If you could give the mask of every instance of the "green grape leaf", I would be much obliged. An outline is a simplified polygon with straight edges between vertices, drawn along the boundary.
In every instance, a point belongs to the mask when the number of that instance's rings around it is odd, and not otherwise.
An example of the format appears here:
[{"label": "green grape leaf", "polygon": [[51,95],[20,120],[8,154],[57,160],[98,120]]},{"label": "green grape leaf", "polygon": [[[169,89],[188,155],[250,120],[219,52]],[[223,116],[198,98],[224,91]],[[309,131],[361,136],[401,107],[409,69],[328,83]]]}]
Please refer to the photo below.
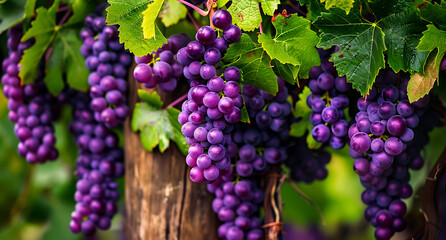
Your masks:
[{"label": "green grape leaf", "polygon": [[162,6],[163,6],[164,0],[154,0],[149,2],[146,10],[142,12],[143,18],[142,25],[140,26],[144,29],[143,30],[144,39],[150,39],[155,37],[155,28],[156,24],[155,21],[160,11]]},{"label": "green grape leaf", "polygon": [[82,91],[85,91],[89,88],[88,79],[90,72],[85,65],[85,60],[81,54],[80,51],[82,44],[75,31],[67,28],[57,33],[57,37],[63,45],[63,60],[62,64],[66,75],[66,79],[69,86],[74,89]]},{"label": "green grape leaf", "polygon": [[36,4],[36,0],[27,0],[25,7],[25,17],[28,19],[30,19],[34,13]]},{"label": "green grape leaf", "polygon": [[428,56],[428,52],[421,52],[415,49],[417,46],[424,30],[426,30],[426,22],[420,19],[417,9],[410,8],[406,10],[396,13],[384,18],[377,23],[382,29],[385,35],[385,41],[387,48],[388,63],[395,72],[403,71],[416,72],[423,74],[424,69],[424,65]]},{"label": "green grape leaf", "polygon": [[63,68],[61,64],[64,60],[64,48],[63,44],[59,39],[55,39],[52,50],[48,50],[52,53],[45,67],[46,75],[45,73],[44,81],[50,93],[54,95],[58,95],[62,91],[64,87],[63,72]]},{"label": "green grape leaf", "polygon": [[160,152],[164,152],[170,145],[170,140],[175,141],[183,153],[187,153],[187,144],[185,138],[181,134],[181,125],[179,124],[177,119],[179,111],[171,107],[166,110],[152,105],[146,102],[141,103],[136,103],[131,123],[132,130],[136,132],[140,130],[140,137],[142,145],[146,150],[151,151],[158,145]]},{"label": "green grape leaf", "polygon": [[302,4],[306,5],[309,10],[306,17],[307,17],[308,20],[315,21],[320,15],[321,17],[322,12],[328,12],[326,8],[325,10],[325,5],[318,0],[305,0],[303,1],[298,1]]},{"label": "green grape leaf", "polygon": [[142,28],[143,16],[142,14],[147,7],[147,0],[110,0],[107,2],[111,5],[106,9],[107,13],[107,24],[119,24],[119,32],[120,42],[124,44],[125,48],[135,55],[140,57],[149,53],[155,51],[165,43],[167,43],[166,39],[155,24],[155,28],[154,37],[149,39],[144,39],[143,29]]},{"label": "green grape leaf", "polygon": [[320,0],[321,4],[325,2],[325,8],[328,10],[335,7],[339,8],[343,10],[348,14],[353,7],[353,4],[354,0]]},{"label": "green grape leaf", "polygon": [[163,6],[160,12],[159,17],[160,17],[163,24],[167,27],[168,27],[177,23],[182,19],[186,17],[187,13],[187,8],[181,3],[175,0],[169,0],[165,1]]},{"label": "green grape leaf", "polygon": [[218,8],[221,8],[225,6],[230,0],[221,0],[217,1]]},{"label": "green grape leaf", "polygon": [[446,1],[442,0],[440,4],[436,3],[424,2],[425,3],[419,5],[418,8],[420,12],[421,18],[422,18],[438,26],[440,30],[446,30]]},{"label": "green grape leaf", "polygon": [[319,142],[318,142],[313,138],[312,134],[308,134],[306,140],[307,144],[309,149],[314,149],[314,150],[318,149],[322,147],[323,143]]},{"label": "green grape leaf", "polygon": [[223,59],[223,61],[239,68],[243,73],[243,83],[253,85],[273,94],[277,93],[278,89],[277,79],[275,74],[270,65],[271,60],[267,53],[262,48],[260,44],[255,44],[247,34],[243,34],[239,42],[230,45]]},{"label": "green grape leaf", "polygon": [[0,5],[0,34],[7,29],[15,25],[24,19],[25,15],[25,7],[28,1],[24,0],[10,0]]},{"label": "green grape leaf", "polygon": [[252,31],[257,28],[262,20],[261,15],[258,8],[258,4],[257,0],[233,0],[231,5],[228,9],[232,16],[233,23],[239,26],[243,30],[248,31]]},{"label": "green grape leaf", "polygon": [[417,100],[430,92],[439,74],[440,63],[445,55],[446,51],[446,32],[438,29],[432,24],[427,25],[427,30],[423,32],[423,36],[418,44],[417,49],[426,53],[429,53],[429,57],[427,62],[425,66],[424,65],[425,70],[424,75],[418,74],[420,73],[415,73],[411,78],[408,85],[408,96],[410,103]]},{"label": "green grape leaf", "polygon": [[440,30],[430,23],[428,26],[427,24],[427,30],[423,32],[423,36],[420,40],[420,42],[416,48],[420,51],[425,51],[430,53],[436,49],[438,49],[435,59],[435,65],[434,69],[438,70],[436,75],[438,76],[439,68],[441,61],[445,55],[446,51],[446,31]]},{"label": "green grape leaf", "polygon": [[247,111],[245,104],[244,104],[242,108],[240,109],[241,111],[241,120],[239,121],[244,122],[249,124],[251,123],[248,112]]},{"label": "green grape leaf", "polygon": [[436,69],[436,58],[435,54],[430,54],[429,58],[425,66],[424,76],[419,73],[412,75],[407,87],[407,94],[408,98],[411,103],[423,97],[430,92],[433,87],[436,80],[438,76],[438,69]]},{"label": "green grape leaf", "polygon": [[303,78],[307,78],[312,66],[320,65],[320,60],[318,52],[314,46],[318,43],[319,39],[315,32],[310,29],[310,21],[295,14],[285,16],[280,14],[275,17],[273,24],[276,30],[276,34],[274,38],[272,38],[266,34],[259,34],[258,39],[259,43],[261,43],[263,48],[269,55],[272,59],[276,59],[285,64],[287,63],[295,65],[301,65],[300,68],[299,75]]},{"label": "green grape leaf", "polygon": [[305,132],[307,131],[311,133],[313,126],[310,122],[309,119],[312,112],[312,110],[307,106],[306,101],[307,97],[311,94],[311,90],[307,87],[304,87],[302,91],[299,95],[299,100],[297,101],[293,110],[293,116],[296,118],[300,119],[299,121],[292,124],[291,126],[290,135],[296,137],[300,137],[304,136]]},{"label": "green grape leaf", "polygon": [[141,89],[139,89],[138,88],[137,93],[140,99],[144,101],[150,105],[156,107],[157,109],[161,109],[163,105],[163,102],[157,92],[154,92],[156,91],[150,93],[145,90]]},{"label": "green grape leaf", "polygon": [[364,1],[360,4],[367,4],[370,9],[375,17],[375,21],[377,22],[384,18],[388,17],[394,14],[400,13],[408,10],[416,8],[417,4],[421,3],[424,1],[422,0],[396,0],[392,1],[386,0],[370,0],[366,2],[363,0]]},{"label": "green grape leaf", "polygon": [[301,123],[302,122],[296,122],[291,125],[289,135],[295,137],[303,137],[306,131],[307,131],[307,127],[306,125]]},{"label": "green grape leaf", "polygon": [[321,32],[321,39],[317,47],[327,48],[338,45],[340,50],[334,53],[330,59],[335,65],[340,76],[346,76],[348,82],[351,82],[354,88],[358,90],[362,95],[366,95],[372,86],[376,76],[381,68],[385,68],[384,52],[386,49],[384,38],[384,34],[380,27],[373,23],[367,22],[362,19],[358,9],[354,8],[347,16],[342,9],[332,8],[329,13],[324,13],[316,20],[314,24]]},{"label": "green grape leaf", "polygon": [[37,16],[35,20],[31,23],[31,27],[25,34],[22,38],[22,42],[35,37],[35,44],[29,48],[25,50],[20,64],[22,67],[19,73],[20,78],[22,79],[22,83],[26,84],[34,82],[35,78],[37,77],[38,67],[40,63],[40,60],[48,48],[51,44],[54,38],[59,27],[55,24],[56,16],[56,11],[60,0],[56,0],[50,8],[51,9],[46,9],[43,7],[41,7],[36,10]]},{"label": "green grape leaf", "polygon": [[278,60],[274,59],[271,62],[275,74],[283,79],[287,82],[294,85],[295,84],[299,82],[298,76],[300,65],[296,66],[295,66],[291,64],[281,64]]},{"label": "green grape leaf", "polygon": [[273,16],[275,11],[280,3],[280,0],[259,0],[260,3],[263,11],[265,15]]},{"label": "green grape leaf", "polygon": [[67,21],[63,26],[69,26],[74,24],[83,23],[84,20],[86,16],[94,10],[94,3],[93,1],[85,0],[74,0],[71,6],[72,8],[73,14]]},{"label": "green grape leaf", "polygon": [[172,127],[173,131],[173,137],[170,138],[175,142],[179,149],[183,154],[183,155],[187,155],[188,153],[189,144],[187,143],[186,139],[182,133],[181,130],[181,125],[178,121],[178,116],[180,112],[179,110],[173,107],[168,107],[167,110],[169,121]]}]

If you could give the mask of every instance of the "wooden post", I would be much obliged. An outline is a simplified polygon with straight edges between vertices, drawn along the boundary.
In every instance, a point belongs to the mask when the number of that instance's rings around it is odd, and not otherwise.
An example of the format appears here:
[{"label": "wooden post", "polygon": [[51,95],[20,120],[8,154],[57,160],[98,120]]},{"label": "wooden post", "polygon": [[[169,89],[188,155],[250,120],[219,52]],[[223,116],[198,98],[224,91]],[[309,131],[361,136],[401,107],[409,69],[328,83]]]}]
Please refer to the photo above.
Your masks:
[{"label": "wooden post", "polygon": [[[131,130],[129,117],[124,124],[125,148],[125,165],[126,169],[125,182],[125,232],[127,240],[166,239],[192,239],[196,240],[205,239],[217,239],[217,233],[218,221],[211,207],[212,201],[212,195],[206,191],[206,183],[194,183],[190,181],[188,174],[189,169],[185,163],[184,157],[173,142],[165,153],[161,154],[157,149],[150,153],[142,147],[139,136]],[[133,110],[137,99],[137,90],[140,86],[131,78],[129,84],[129,107]],[[160,94],[163,101],[167,104],[174,98],[183,94]]]}]

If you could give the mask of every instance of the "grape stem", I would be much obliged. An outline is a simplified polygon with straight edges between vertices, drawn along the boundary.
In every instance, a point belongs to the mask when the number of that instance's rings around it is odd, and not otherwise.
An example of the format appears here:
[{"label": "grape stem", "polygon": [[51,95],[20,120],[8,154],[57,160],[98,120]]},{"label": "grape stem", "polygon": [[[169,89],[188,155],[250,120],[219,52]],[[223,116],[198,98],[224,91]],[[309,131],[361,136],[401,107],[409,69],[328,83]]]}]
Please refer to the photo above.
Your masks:
[{"label": "grape stem", "polygon": [[188,6],[197,11],[200,15],[205,16],[207,16],[209,12],[210,11],[204,11],[196,6],[184,0],[176,0],[182,3],[187,6]]},{"label": "grape stem", "polygon": [[[260,21],[259,26],[260,35],[261,34],[265,33],[263,32],[263,28],[262,21]],[[260,2],[258,4],[258,9],[261,16]]]},{"label": "grape stem", "polygon": [[187,98],[188,94],[187,93],[181,96],[177,99],[172,102],[168,105],[166,106],[164,110],[167,110],[167,108],[172,107],[176,105],[182,101]]},{"label": "grape stem", "polygon": [[37,165],[31,165],[26,173],[25,179],[21,189],[20,193],[13,206],[11,210],[10,216],[9,223],[13,223],[18,220],[19,217],[25,207],[31,191],[32,186],[32,182],[36,166]]},{"label": "grape stem", "polygon": [[289,6],[298,13],[302,15],[304,17],[306,17],[306,13],[302,11],[299,7],[295,6],[293,3],[289,2],[286,4]]},{"label": "grape stem", "polygon": [[321,211],[318,205],[311,200],[294,182],[290,179],[288,177],[285,181],[289,183],[294,190],[310,204],[316,209],[321,219],[322,225],[325,225],[325,221]]},{"label": "grape stem", "polygon": [[195,19],[192,14],[188,11],[187,10],[187,14],[192,23],[197,31],[198,31],[200,27],[198,25]]},{"label": "grape stem", "polygon": [[62,18],[59,22],[58,24],[59,26],[65,23],[71,14],[72,10],[69,8],[66,12]]}]

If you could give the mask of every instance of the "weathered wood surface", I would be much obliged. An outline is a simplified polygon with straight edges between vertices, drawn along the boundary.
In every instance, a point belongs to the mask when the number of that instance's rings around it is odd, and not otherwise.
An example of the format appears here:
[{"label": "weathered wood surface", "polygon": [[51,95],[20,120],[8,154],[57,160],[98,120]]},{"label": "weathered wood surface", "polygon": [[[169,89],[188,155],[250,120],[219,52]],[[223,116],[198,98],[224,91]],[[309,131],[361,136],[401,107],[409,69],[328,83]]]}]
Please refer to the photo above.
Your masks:
[{"label": "weathered wood surface", "polygon": [[[217,239],[217,229],[218,221],[211,208],[212,196],[207,191],[204,183],[194,183],[189,180],[188,173],[189,169],[185,163],[184,157],[173,142],[167,151],[162,154],[157,150],[150,152],[143,149],[138,134],[131,130],[129,117],[124,124],[125,144],[125,164],[126,168],[125,183],[125,219],[126,239],[130,240],[163,239],[182,239],[186,240],[191,239],[197,240],[204,239]],[[129,80],[129,106],[132,110],[137,100],[137,90],[140,86],[133,80]],[[183,94],[179,93],[169,95],[161,94],[162,100],[167,104]]]}]

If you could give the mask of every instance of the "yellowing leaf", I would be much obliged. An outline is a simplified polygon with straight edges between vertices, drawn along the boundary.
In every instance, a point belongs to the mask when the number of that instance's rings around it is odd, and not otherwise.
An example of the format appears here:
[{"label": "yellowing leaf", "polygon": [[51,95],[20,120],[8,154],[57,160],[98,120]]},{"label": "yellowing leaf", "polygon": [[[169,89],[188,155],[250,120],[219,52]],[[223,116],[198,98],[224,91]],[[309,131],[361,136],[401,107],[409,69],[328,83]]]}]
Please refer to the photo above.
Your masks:
[{"label": "yellowing leaf", "polygon": [[187,13],[187,8],[181,3],[176,0],[169,0],[165,1],[161,11],[159,15],[163,24],[167,27],[168,27],[177,23],[182,19],[186,17]]},{"label": "yellowing leaf", "polygon": [[164,2],[164,0],[153,0],[155,1],[149,3],[147,9],[142,13],[143,17],[142,25],[144,37],[144,39],[150,39],[154,37],[155,35],[155,21]]},{"label": "yellowing leaf", "polygon": [[436,61],[435,54],[431,54],[429,57],[427,62],[425,66],[425,75],[420,75],[419,73],[415,73],[411,78],[408,84],[407,88],[407,92],[408,98],[411,103],[418,100],[430,92],[438,76],[438,69],[436,69]]},{"label": "yellowing leaf", "polygon": [[320,0],[321,4],[325,2],[325,7],[327,10],[333,7],[336,7],[344,10],[348,15],[353,5],[354,0]]}]

